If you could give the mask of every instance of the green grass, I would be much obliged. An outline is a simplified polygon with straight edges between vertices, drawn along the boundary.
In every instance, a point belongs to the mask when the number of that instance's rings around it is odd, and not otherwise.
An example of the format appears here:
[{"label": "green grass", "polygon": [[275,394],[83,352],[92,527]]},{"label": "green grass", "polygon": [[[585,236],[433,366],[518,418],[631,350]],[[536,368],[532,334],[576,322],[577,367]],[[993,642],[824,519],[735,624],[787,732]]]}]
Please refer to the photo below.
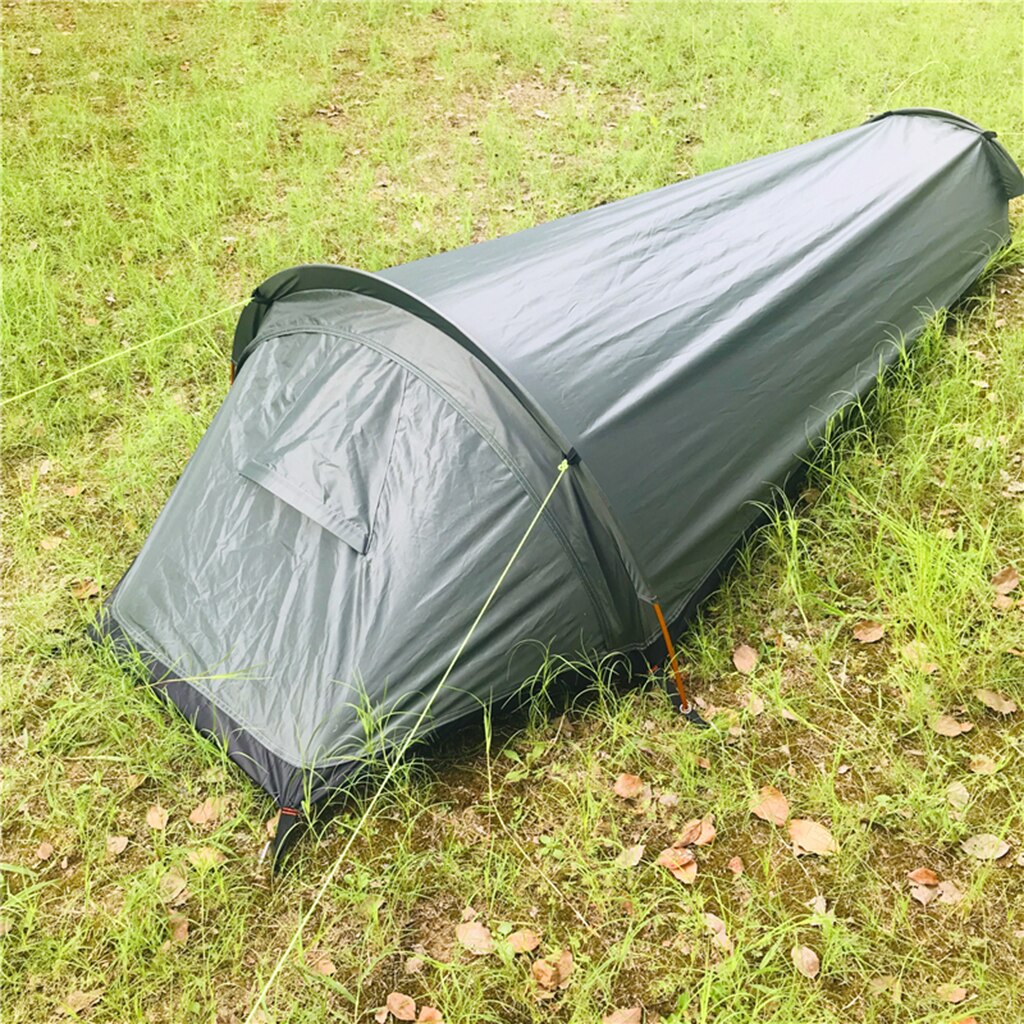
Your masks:
[{"label": "green grass", "polygon": [[[802,503],[777,513],[680,644],[717,727],[706,734],[679,727],[659,690],[617,688],[598,666],[587,694],[554,719],[545,708],[445,755],[403,764],[301,940],[334,962],[330,977],[289,959],[261,1020],[365,1020],[393,989],[440,1008],[450,1022],[596,1021],[613,1008],[643,1003],[651,1020],[724,1024],[863,1021],[944,1024],[973,1013],[982,1024],[1024,1018],[1024,714],[998,718],[972,695],[981,686],[1023,701],[1024,606],[995,611],[989,577],[1008,562],[1024,571],[1024,497],[1008,486],[1024,477],[1024,262],[1019,242],[948,325],[935,324],[854,425],[823,450]],[[235,301],[272,272],[299,262],[332,261],[373,269],[502,233],[845,128],[891,106],[945,106],[991,127],[1022,158],[1020,9],[1016,5],[330,5],[18,4],[4,8],[4,394],[11,396]],[[107,592],[129,563],[227,388],[230,314],[4,408],[5,574],[3,713],[3,1020],[54,1020],[71,992],[104,989],[87,1020],[241,1022],[361,811],[354,802],[274,880],[256,860],[272,805],[220,756],[87,644],[82,632],[96,605],[71,594],[87,578]],[[499,935],[526,925],[542,935],[541,953],[570,948],[577,964],[566,989],[549,1003],[535,1000],[525,958],[461,952],[454,931],[468,905]],[[785,791],[795,814],[828,824],[841,849],[830,859],[794,858],[782,831],[750,817],[749,800],[766,783]],[[711,811],[719,832],[690,888],[653,863],[687,819]],[[912,902],[905,872],[923,864],[955,882],[965,895],[957,906]],[[188,941],[171,942],[165,877],[186,866]],[[632,772],[679,804],[625,805],[610,790],[619,772]],[[968,859],[958,844],[980,831],[1004,835],[1014,849],[995,865]],[[823,966],[816,982],[797,976],[789,956],[795,942],[814,947]],[[974,730],[953,740],[928,726],[940,711],[972,720]],[[724,919],[736,950],[727,956],[710,944],[703,913]],[[752,676],[734,673],[729,653],[741,641],[762,651]],[[227,801],[215,824],[193,825],[188,812],[208,796]],[[856,645],[851,626],[867,617],[887,626],[878,645]],[[925,676],[900,651],[918,639],[939,671]],[[965,985],[972,998],[955,1008],[935,995],[945,981]],[[615,854],[638,841],[647,847],[637,868],[615,869]],[[226,860],[202,870],[187,859],[207,845]],[[999,765],[994,775],[971,773],[968,758],[985,753]],[[871,980],[896,976],[903,997],[872,993]],[[165,831],[146,826],[151,804],[170,812]],[[946,798],[954,781],[970,792],[963,810]],[[108,835],[130,838],[123,854],[107,855]],[[765,702],[759,716],[742,708],[752,694]],[[825,916],[805,906],[817,894],[828,902]],[[747,865],[738,879],[726,865],[736,855]]]}]

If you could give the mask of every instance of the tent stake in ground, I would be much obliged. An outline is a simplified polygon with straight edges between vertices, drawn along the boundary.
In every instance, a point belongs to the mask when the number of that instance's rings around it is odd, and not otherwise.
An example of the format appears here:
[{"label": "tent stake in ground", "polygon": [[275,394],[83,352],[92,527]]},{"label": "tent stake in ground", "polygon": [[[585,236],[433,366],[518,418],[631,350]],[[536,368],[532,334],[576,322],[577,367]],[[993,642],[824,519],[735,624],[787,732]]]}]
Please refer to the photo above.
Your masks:
[{"label": "tent stake in ground", "polygon": [[[839,409],[863,396],[932,313],[961,297],[1008,236],[1008,199],[1024,191],[1022,174],[992,134],[951,113],[893,111],[846,132],[508,236],[373,274],[321,264],[285,270],[261,284],[240,316],[233,347],[234,383],[141,551],[105,606],[98,631],[143,659],[153,686],[286,808],[305,812],[369,758],[405,749],[409,736],[436,732],[516,693],[541,662],[534,639],[554,653],[634,651],[665,659],[683,711],[696,723],[671,634],[711,589],[727,558]],[[478,623],[474,617],[501,572],[502,594]],[[530,543],[503,573],[502,567],[534,520]],[[561,486],[549,492],[551,467],[565,460]]]}]

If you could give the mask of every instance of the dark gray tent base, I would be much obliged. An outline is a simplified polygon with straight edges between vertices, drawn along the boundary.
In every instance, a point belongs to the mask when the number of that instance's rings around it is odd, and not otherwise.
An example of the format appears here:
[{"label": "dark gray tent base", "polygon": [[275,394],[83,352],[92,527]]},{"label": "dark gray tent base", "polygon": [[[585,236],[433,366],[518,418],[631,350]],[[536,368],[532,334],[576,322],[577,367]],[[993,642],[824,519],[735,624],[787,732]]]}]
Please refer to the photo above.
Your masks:
[{"label": "dark gray tent base", "polygon": [[[868,395],[881,372],[921,333],[929,316],[963,296],[1009,236],[1008,200],[1024,191],[1024,177],[993,134],[952,113],[917,109],[888,112],[848,131],[510,235],[374,273],[323,264],[281,270],[258,287],[238,320],[232,354],[233,384],[134,562],[109,599],[96,630],[201,732],[213,738],[282,807],[275,860],[307,824],[301,815],[342,787],[371,750],[404,748],[421,726],[435,738],[488,706],[505,707],[544,661],[537,644],[556,658],[624,652],[635,672],[658,659],[687,725],[706,726],[688,697],[670,637],[715,586],[734,553],[841,410]],[[475,618],[499,577],[503,586],[476,631]]]}]

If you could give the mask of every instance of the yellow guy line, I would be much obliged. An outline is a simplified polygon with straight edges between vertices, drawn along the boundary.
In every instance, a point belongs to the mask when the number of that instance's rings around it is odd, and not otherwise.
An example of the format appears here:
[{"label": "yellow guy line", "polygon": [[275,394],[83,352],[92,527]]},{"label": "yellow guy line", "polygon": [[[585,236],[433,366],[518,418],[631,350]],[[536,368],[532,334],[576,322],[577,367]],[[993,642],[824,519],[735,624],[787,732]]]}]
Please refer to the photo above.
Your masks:
[{"label": "yellow guy line", "polygon": [[118,351],[38,386],[6,399],[0,400],[0,406],[11,404],[38,392],[61,383],[106,363],[114,360],[224,314],[248,303],[250,299],[246,298],[185,324],[177,326],[168,331]]},{"label": "yellow guy line", "polygon": [[569,467],[568,461],[564,459],[559,465],[556,477],[473,622],[427,702],[414,722],[410,731],[393,756],[388,770],[326,876],[309,907],[301,918],[292,936],[258,995],[243,1024],[252,1024],[261,1008],[268,993],[276,980],[314,913],[322,901],[328,888],[337,876],[355,840],[393,776],[400,760],[410,745],[471,639],[498,591],[504,582]]}]

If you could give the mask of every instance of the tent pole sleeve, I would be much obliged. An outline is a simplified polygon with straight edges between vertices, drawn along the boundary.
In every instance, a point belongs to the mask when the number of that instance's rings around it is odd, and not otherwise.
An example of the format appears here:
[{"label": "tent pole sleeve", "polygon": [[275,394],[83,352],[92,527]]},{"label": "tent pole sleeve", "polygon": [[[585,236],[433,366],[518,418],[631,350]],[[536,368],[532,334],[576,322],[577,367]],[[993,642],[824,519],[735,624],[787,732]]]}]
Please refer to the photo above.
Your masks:
[{"label": "tent pole sleeve", "polygon": [[667,654],[681,702],[681,709],[684,714],[690,710],[690,705],[683,676],[678,664],[677,658],[664,615],[659,603],[653,601],[653,607],[659,623],[666,646]]}]

